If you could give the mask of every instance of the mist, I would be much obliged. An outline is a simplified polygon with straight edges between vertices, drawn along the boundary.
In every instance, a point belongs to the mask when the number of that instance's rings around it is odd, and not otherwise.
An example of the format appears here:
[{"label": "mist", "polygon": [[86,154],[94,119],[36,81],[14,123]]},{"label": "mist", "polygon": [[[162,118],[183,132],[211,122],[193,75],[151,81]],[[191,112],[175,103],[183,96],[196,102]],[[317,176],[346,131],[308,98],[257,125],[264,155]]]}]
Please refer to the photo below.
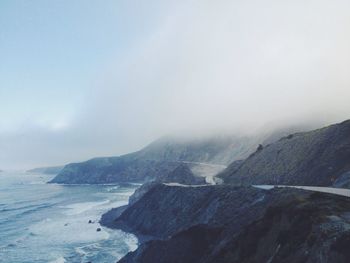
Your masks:
[{"label": "mist", "polygon": [[[115,16],[125,13],[118,21],[126,28],[109,33],[130,39],[127,45],[110,53],[106,62],[91,75],[85,76],[90,80],[80,93],[79,105],[68,118],[58,119],[54,117],[44,125],[36,120],[35,113],[14,128],[5,127],[7,120],[3,117],[0,133],[0,168],[24,169],[36,166],[56,165],[79,161],[98,156],[117,155],[133,151],[164,135],[173,134],[183,134],[196,137],[222,133],[250,133],[277,126],[305,123],[316,123],[320,126],[348,119],[350,115],[350,75],[348,71],[350,67],[350,3],[346,1],[230,1],[171,1],[166,4],[159,1],[150,1],[145,9],[133,9],[143,1],[122,1]],[[65,110],[64,97],[55,102],[56,111]],[[35,91],[28,99],[35,99]],[[131,38],[128,34],[138,35]]]}]

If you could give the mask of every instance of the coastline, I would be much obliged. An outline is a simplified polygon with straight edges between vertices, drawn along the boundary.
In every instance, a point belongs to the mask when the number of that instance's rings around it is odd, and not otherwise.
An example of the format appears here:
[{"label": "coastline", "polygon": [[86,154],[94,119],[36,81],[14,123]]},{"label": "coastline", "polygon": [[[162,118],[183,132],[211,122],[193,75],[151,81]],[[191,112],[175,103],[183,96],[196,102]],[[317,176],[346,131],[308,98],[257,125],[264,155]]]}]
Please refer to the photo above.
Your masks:
[{"label": "coastline", "polygon": [[148,241],[158,239],[160,239],[150,235],[145,235],[133,230],[130,226],[123,222],[117,222],[113,221],[118,217],[128,208],[128,204],[126,205],[114,208],[104,213],[101,217],[99,223],[101,226],[106,227],[113,230],[120,230],[127,233],[132,234],[136,236],[138,240],[138,247],[142,244]]}]

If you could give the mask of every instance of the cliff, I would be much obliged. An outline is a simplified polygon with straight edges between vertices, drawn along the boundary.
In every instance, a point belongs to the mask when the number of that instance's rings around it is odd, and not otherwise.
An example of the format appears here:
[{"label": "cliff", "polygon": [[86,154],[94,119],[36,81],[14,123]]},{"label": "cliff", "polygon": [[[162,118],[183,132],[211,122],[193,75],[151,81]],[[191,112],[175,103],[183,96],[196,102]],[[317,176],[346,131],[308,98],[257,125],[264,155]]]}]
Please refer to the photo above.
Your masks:
[{"label": "cliff", "polygon": [[224,185],[193,187],[170,186],[162,184],[157,184],[152,187],[140,198],[136,202],[132,202],[119,217],[114,218],[107,226],[115,228],[121,228],[145,236],[152,236],[153,238],[164,239],[180,231],[199,224],[207,224],[213,226],[217,226],[224,225],[230,222],[233,226],[238,228],[242,225],[249,221],[249,218],[255,218],[261,211],[260,206],[256,205],[261,202],[266,202],[265,197],[270,194],[264,190],[251,187],[236,187],[228,185]]},{"label": "cliff", "polygon": [[[114,222],[127,225],[128,229],[138,234],[152,235],[152,240],[142,243],[137,250],[126,255],[120,262],[146,263],[155,262],[161,263],[170,262],[201,262],[205,263],[214,262],[317,262],[347,262],[350,255],[347,248],[350,237],[350,217],[348,213],[350,206],[347,198],[325,194],[289,189],[276,189],[267,191],[244,187],[212,186],[197,188],[188,188],[159,186],[154,188],[136,203],[126,209]],[[171,202],[172,197],[177,200]]]}]

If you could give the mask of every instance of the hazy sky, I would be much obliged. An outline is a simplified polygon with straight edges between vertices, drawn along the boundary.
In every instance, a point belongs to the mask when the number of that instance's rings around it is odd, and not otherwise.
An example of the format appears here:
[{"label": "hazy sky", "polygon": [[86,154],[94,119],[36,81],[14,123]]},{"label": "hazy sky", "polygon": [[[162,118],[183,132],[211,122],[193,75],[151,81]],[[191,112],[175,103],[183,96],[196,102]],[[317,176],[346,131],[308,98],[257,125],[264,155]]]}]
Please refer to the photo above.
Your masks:
[{"label": "hazy sky", "polygon": [[116,155],[134,150],[164,134],[186,132],[196,134],[233,129],[255,129],[270,123],[315,120],[330,123],[350,118],[350,2],[346,0],[304,0],[300,1],[260,0],[178,0],[174,1],[154,0],[145,1],[139,0],[50,0],[2,0],[0,4],[0,168],[27,168],[44,165],[52,165],[84,160],[95,156]]}]

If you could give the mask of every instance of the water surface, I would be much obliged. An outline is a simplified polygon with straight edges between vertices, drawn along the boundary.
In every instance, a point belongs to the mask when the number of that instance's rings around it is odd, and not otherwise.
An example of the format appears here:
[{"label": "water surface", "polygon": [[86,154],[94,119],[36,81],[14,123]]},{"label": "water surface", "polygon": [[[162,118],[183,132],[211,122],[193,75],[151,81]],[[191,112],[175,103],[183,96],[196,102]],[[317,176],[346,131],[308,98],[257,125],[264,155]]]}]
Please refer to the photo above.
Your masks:
[{"label": "water surface", "polygon": [[[126,204],[129,197],[137,187],[131,184],[113,185],[67,185],[45,184],[51,177],[39,174],[31,174],[19,172],[1,172],[0,177],[0,262],[22,263],[73,262],[115,262],[129,251],[137,248],[137,240],[135,236],[121,231],[108,229],[100,226],[98,222],[102,214],[111,208]],[[101,231],[96,230],[101,227]]]}]

